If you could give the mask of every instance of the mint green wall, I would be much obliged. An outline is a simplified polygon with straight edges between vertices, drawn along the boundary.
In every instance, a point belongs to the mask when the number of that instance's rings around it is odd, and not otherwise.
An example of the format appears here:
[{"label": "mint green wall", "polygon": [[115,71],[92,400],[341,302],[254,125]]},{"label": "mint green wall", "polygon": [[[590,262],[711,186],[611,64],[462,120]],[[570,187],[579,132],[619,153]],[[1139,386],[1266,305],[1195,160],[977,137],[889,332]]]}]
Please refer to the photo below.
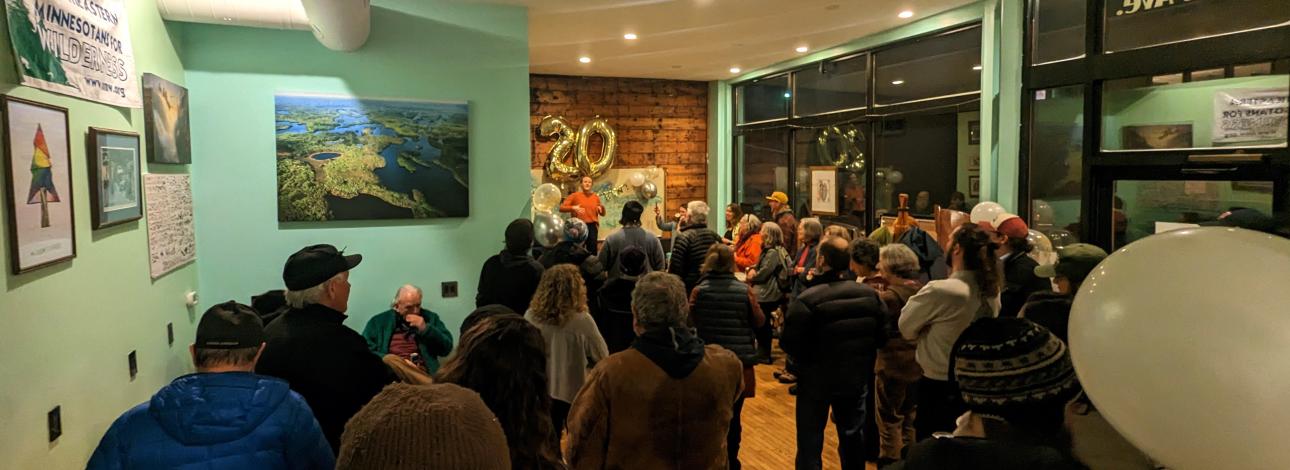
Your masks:
[{"label": "mint green wall", "polygon": [[[734,104],[730,98],[731,84],[858,51],[952,27],[979,21],[983,36],[981,114],[982,141],[991,145],[981,145],[981,180],[982,200],[996,200],[1011,210],[1015,210],[1018,193],[1018,165],[1020,123],[1022,15],[1021,2],[997,0],[984,0],[940,13],[903,26],[853,40],[847,43],[745,73],[729,80],[713,82],[713,96],[723,93],[728,97],[724,100],[713,100],[709,115],[709,186],[723,192],[710,196],[710,201],[724,202],[730,198],[734,155],[731,117]],[[967,176],[960,175],[964,186]],[[715,177],[719,181],[714,185],[710,180]]]},{"label": "mint green wall", "polygon": [[[149,276],[146,224],[143,220],[92,232],[84,139],[89,126],[144,132],[142,110],[117,108],[19,86],[6,28],[0,35],[0,93],[69,108],[71,177],[76,228],[77,257],[71,261],[18,276],[11,275],[6,220],[0,222],[0,232],[5,240],[0,253],[0,268],[6,273],[0,280],[0,469],[55,469],[82,468],[105,430],[122,411],[147,399],[157,388],[191,369],[187,348],[193,337],[194,315],[184,304],[184,293],[197,285],[197,268],[191,264],[154,281]],[[185,79],[176,43],[158,14],[153,0],[126,0],[137,73],[151,72],[182,85]],[[63,436],[52,444],[47,442],[46,412],[61,404]],[[129,381],[126,355],[137,349],[139,370],[136,380]],[[188,167],[173,165],[149,165],[148,172],[185,172]],[[175,323],[176,345],[167,346],[166,323]],[[0,192],[0,207],[7,207],[6,189]]]},{"label": "mint green wall", "polygon": [[[371,39],[354,54],[325,50],[308,32],[201,25],[184,25],[185,61],[192,98],[195,198],[201,205],[197,213],[202,307],[232,298],[247,302],[252,294],[281,287],[282,263],[294,251],[309,244],[328,243],[364,255],[364,263],[351,273],[352,294],[347,325],[360,330],[371,316],[386,309],[397,287],[410,282],[425,288],[427,306],[441,314],[454,335],[462,318],[472,310],[479,269],[486,258],[501,249],[505,224],[522,213],[529,195],[529,169],[527,13],[523,8],[420,0],[373,1]],[[425,100],[470,101],[470,217],[463,219],[278,224],[276,208],[274,93],[305,92]],[[460,298],[440,299],[438,288],[443,281],[459,281]]]},{"label": "mint green wall", "polygon": [[1152,87],[1105,92],[1103,110],[1107,117],[1103,122],[1103,149],[1122,149],[1122,127],[1129,126],[1163,124],[1192,124],[1193,147],[1208,147],[1212,145],[1212,131],[1214,116],[1214,97],[1216,92],[1250,89],[1286,88],[1288,83],[1287,75],[1272,75],[1211,80]]}]

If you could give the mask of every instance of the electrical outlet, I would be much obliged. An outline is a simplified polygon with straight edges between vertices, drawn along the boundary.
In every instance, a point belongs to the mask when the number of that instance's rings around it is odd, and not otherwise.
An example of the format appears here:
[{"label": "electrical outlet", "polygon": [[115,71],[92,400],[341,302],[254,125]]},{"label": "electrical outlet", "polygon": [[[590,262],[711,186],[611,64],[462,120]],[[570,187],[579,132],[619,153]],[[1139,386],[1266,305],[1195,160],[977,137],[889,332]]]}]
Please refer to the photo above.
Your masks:
[{"label": "electrical outlet", "polygon": [[137,355],[136,351],[131,351],[128,355],[129,372],[130,380],[133,381],[138,373]]},{"label": "electrical outlet", "polygon": [[49,442],[53,442],[59,438],[62,434],[61,425],[61,406],[55,406],[52,410],[48,412],[47,418],[48,428],[48,438]]},{"label": "electrical outlet", "polygon": [[168,345],[173,345],[174,341],[174,333],[173,322],[167,324],[167,331]]},{"label": "electrical outlet", "polygon": [[458,283],[455,281],[442,282],[442,298],[454,298],[458,296]]}]

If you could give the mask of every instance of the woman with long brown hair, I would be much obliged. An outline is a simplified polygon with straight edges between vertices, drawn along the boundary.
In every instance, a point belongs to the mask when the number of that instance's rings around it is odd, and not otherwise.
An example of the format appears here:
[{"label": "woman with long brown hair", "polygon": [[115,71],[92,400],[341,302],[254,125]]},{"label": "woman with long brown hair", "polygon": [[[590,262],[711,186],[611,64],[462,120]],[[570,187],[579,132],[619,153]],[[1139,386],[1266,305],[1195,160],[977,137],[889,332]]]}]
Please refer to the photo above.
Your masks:
[{"label": "woman with long brown hair", "polygon": [[608,355],[607,346],[588,310],[586,287],[578,268],[568,264],[561,264],[549,268],[544,272],[537,291],[525,315],[526,319],[538,327],[546,343],[548,390],[552,399],[551,415],[554,432],[557,438],[563,430],[571,403],[584,383],[586,374],[596,363]]},{"label": "woman with long brown hair", "polygon": [[918,440],[931,437],[933,433],[953,431],[957,417],[964,411],[957,388],[949,379],[950,353],[960,333],[977,318],[997,316],[1000,306],[999,295],[1002,282],[995,244],[984,230],[974,224],[967,223],[952,232],[950,248],[951,274],[947,279],[930,282],[908,300],[899,317],[899,329],[903,337],[917,342],[917,361],[924,371],[918,385],[915,427]]},{"label": "woman with long brown hair", "polygon": [[560,456],[558,435],[553,432],[550,414],[551,403],[547,386],[547,360],[544,353],[545,342],[539,330],[519,315],[507,312],[487,317],[473,324],[462,336],[458,348],[438,372],[436,382],[453,383],[475,391],[497,418],[506,436],[513,469],[535,469],[548,470],[565,468]]}]

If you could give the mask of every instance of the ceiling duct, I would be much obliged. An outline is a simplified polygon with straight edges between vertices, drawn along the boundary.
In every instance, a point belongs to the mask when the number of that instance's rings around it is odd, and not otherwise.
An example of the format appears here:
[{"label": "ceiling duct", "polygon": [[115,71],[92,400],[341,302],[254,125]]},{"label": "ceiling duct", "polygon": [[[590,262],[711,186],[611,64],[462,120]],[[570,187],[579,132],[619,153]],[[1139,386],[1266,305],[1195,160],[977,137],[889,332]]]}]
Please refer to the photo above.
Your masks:
[{"label": "ceiling duct", "polygon": [[370,30],[370,0],[157,0],[158,9],[164,20],[281,29],[311,30],[319,41],[330,49],[340,51],[352,51],[361,47],[367,40]]}]

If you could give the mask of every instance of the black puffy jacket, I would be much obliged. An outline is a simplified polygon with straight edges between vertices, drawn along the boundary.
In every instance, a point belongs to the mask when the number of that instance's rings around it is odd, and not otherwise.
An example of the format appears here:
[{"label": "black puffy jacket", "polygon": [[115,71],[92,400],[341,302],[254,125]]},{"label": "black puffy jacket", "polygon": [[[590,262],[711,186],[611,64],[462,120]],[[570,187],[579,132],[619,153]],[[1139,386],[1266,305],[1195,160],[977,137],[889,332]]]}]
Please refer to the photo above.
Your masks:
[{"label": "black puffy jacket", "polygon": [[679,234],[672,244],[672,251],[668,269],[669,273],[679,276],[683,281],[687,291],[691,290],[699,283],[701,275],[701,269],[708,251],[713,244],[719,243],[721,239],[719,235],[707,228],[706,224],[693,224],[682,228]]},{"label": "black puffy jacket", "polygon": [[700,280],[692,295],[691,316],[699,337],[707,344],[719,345],[735,353],[746,367],[754,365],[758,350],[755,345],[753,301],[747,284],[736,279],[733,273],[710,273]]},{"label": "black puffy jacket", "polygon": [[886,341],[886,308],[874,289],[859,283],[848,272],[828,271],[813,278],[808,287],[790,303],[781,336],[780,345],[787,354],[793,356],[799,370],[799,390],[806,388],[812,392],[825,391],[835,394],[856,392],[871,383],[877,351]]}]

